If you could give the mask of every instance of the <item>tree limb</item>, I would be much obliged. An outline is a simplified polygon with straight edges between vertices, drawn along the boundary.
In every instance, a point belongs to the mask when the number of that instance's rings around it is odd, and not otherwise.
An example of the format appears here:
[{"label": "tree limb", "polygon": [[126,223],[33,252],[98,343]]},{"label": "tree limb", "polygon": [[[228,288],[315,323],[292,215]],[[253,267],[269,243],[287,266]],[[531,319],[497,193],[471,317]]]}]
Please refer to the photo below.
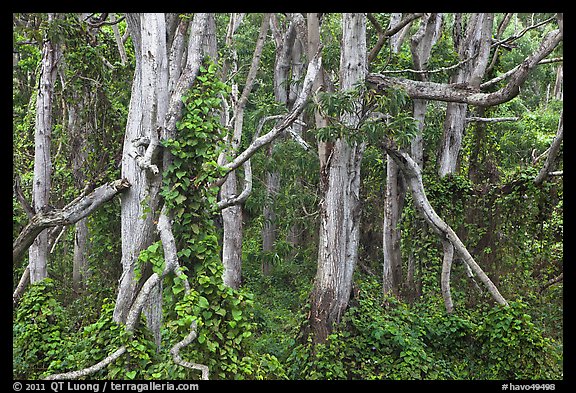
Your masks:
[{"label": "tree limb", "polygon": [[370,21],[376,30],[378,35],[378,39],[375,45],[369,53],[367,61],[369,65],[376,57],[380,51],[384,44],[386,39],[392,36],[414,20],[425,15],[422,13],[410,13],[399,22],[395,25],[391,27],[384,31],[381,26],[371,13],[367,13],[367,17]]},{"label": "tree limb", "polygon": [[449,241],[456,251],[480,279],[496,302],[502,305],[509,305],[490,279],[476,262],[460,239],[449,225],[437,215],[427,198],[422,181],[422,177],[420,168],[408,154],[399,150],[392,140],[386,139],[382,146],[388,154],[397,164],[401,170],[408,185],[412,193],[415,206],[432,228],[441,238]]},{"label": "tree limb", "polygon": [[418,81],[402,78],[389,77],[379,74],[369,74],[366,78],[367,84],[376,91],[383,92],[388,88],[395,87],[404,89],[411,98],[463,103],[470,105],[483,106],[494,106],[510,100],[518,95],[520,87],[528,77],[530,73],[542,59],[552,52],[562,40],[562,33],[558,29],[550,32],[546,35],[538,49],[524,60],[510,75],[510,82],[501,89],[494,92],[485,93],[466,85],[439,83]]},{"label": "tree limb", "polygon": [[196,330],[196,322],[194,321],[191,326],[191,330],[189,334],[182,340],[176,344],[171,348],[170,353],[172,355],[174,363],[187,368],[201,370],[202,374],[202,380],[209,380],[209,370],[208,366],[196,363],[185,361],[180,357],[179,353],[182,348],[188,345],[195,339],[197,335]]},{"label": "tree limb", "polygon": [[30,219],[34,216],[35,212],[33,208],[30,204],[25,197],[21,188],[19,176],[15,176],[13,186],[13,191],[16,196],[17,199],[20,203],[28,218],[29,219]]},{"label": "tree limb", "polygon": [[230,206],[244,203],[250,194],[252,190],[252,186],[253,182],[252,177],[252,172],[250,160],[249,158],[244,164],[244,186],[243,190],[239,195],[224,199],[219,201],[217,205],[218,209],[222,210]]},{"label": "tree limb", "polygon": [[[303,110],[311,92],[313,83],[321,67],[321,46],[317,53],[309,63],[306,75],[303,84],[302,89],[291,111],[287,114],[267,133],[257,138],[241,153],[233,160],[223,166],[229,173],[240,166],[261,148],[269,143],[281,134],[280,133],[293,123],[298,117]],[[220,186],[225,180],[225,176],[213,184],[213,186]]]},{"label": "tree limb", "polygon": [[37,213],[20,233],[13,245],[13,263],[18,262],[25,252],[30,246],[34,240],[44,229],[61,225],[70,225],[89,215],[94,211],[114,197],[115,195],[128,189],[131,185],[126,179],[121,179],[105,184],[97,188],[90,194],[74,200],[63,208]]},{"label": "tree limb", "polygon": [[554,163],[559,153],[563,138],[563,112],[562,112],[559,123],[558,129],[554,139],[549,149],[545,162],[543,166],[534,180],[535,185],[540,185],[551,172],[550,170]]}]

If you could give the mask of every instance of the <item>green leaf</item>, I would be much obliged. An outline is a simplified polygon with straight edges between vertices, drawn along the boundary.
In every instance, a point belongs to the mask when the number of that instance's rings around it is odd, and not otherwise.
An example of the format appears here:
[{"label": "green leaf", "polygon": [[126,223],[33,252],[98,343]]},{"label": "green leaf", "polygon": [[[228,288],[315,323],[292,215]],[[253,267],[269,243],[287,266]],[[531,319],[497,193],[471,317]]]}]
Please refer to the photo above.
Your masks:
[{"label": "green leaf", "polygon": [[198,302],[198,306],[201,308],[207,308],[209,307],[209,303],[207,299],[205,297],[201,296],[200,295]]},{"label": "green leaf", "polygon": [[180,194],[179,196],[175,198],[175,201],[177,204],[181,204],[188,198],[184,195]]},{"label": "green leaf", "polygon": [[232,314],[233,318],[235,321],[239,321],[242,317],[242,311],[240,310],[232,310]]}]

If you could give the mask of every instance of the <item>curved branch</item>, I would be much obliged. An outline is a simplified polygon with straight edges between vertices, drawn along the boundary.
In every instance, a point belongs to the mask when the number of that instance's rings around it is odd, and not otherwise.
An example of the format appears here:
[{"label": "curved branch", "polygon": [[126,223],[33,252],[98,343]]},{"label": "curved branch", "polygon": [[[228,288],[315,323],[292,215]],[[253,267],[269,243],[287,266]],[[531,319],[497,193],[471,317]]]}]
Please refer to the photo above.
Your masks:
[{"label": "curved branch", "polygon": [[245,177],[244,180],[244,187],[242,192],[237,196],[233,196],[230,198],[225,199],[218,202],[217,206],[219,210],[222,210],[233,205],[236,205],[244,203],[250,194],[252,190],[252,186],[253,182],[252,177],[252,172],[250,160],[249,159],[243,164]]},{"label": "curved branch", "polygon": [[30,246],[38,235],[46,228],[53,227],[60,225],[71,225],[86,217],[105,203],[112,199],[115,195],[128,189],[131,186],[127,179],[120,179],[115,181],[105,184],[97,188],[90,194],[76,199],[61,209],[55,209],[50,211],[37,213],[20,233],[13,245],[13,263],[18,262],[25,252]]},{"label": "curved branch", "polygon": [[558,129],[554,139],[549,149],[545,162],[543,166],[534,180],[535,185],[540,185],[545,179],[545,178],[551,174],[550,170],[559,153],[563,138],[563,112],[562,112],[559,123]]},{"label": "curved branch", "polygon": [[209,370],[208,366],[197,363],[194,363],[182,360],[179,354],[180,350],[191,343],[195,339],[197,335],[196,330],[196,322],[194,321],[191,326],[191,330],[189,334],[182,340],[176,344],[171,348],[170,353],[172,355],[174,363],[187,368],[201,370],[202,374],[202,380],[209,380]]},{"label": "curved branch", "polygon": [[[303,110],[310,94],[311,94],[312,86],[321,67],[321,46],[314,58],[310,61],[300,94],[297,99],[291,111],[287,114],[267,133],[257,138],[241,153],[233,160],[223,167],[229,172],[234,170],[240,166],[261,148],[269,143],[279,136],[281,132],[291,125],[296,120]],[[219,186],[224,182],[225,176],[212,185]]]},{"label": "curved branch", "polygon": [[101,361],[94,365],[90,367],[80,370],[65,373],[49,375],[43,379],[45,380],[75,379],[93,374],[107,366],[116,360],[127,351],[126,346],[122,346],[110,355]]},{"label": "curved branch", "polygon": [[517,96],[521,86],[528,77],[531,71],[538,65],[540,61],[554,50],[562,40],[563,35],[559,29],[548,33],[537,50],[523,61],[510,75],[510,82],[501,89],[494,92],[485,93],[466,85],[428,82],[418,81],[402,78],[389,77],[379,74],[370,74],[366,77],[366,81],[369,86],[377,91],[384,92],[387,88],[396,87],[403,88],[411,98],[461,103],[478,106],[494,106],[510,100]]},{"label": "curved branch", "polygon": [[427,198],[422,181],[422,177],[420,168],[408,154],[399,150],[391,140],[386,139],[382,146],[388,154],[397,164],[401,170],[408,185],[412,193],[415,206],[436,233],[442,238],[450,242],[454,249],[481,280],[496,302],[502,305],[508,305],[507,301],[500,293],[495,285],[476,262],[460,239],[451,227],[437,215]]}]

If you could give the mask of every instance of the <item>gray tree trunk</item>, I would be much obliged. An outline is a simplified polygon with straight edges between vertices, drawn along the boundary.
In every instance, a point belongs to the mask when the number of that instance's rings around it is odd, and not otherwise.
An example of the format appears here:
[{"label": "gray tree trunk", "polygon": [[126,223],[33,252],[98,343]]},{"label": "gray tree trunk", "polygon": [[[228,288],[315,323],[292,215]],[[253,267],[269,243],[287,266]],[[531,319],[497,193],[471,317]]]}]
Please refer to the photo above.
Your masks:
[{"label": "gray tree trunk", "polygon": [[[338,139],[333,143],[326,147],[320,152],[327,155],[321,162],[321,189],[323,196],[320,205],[320,225],[318,259],[318,267],[311,295],[311,308],[309,320],[314,342],[323,342],[346,310],[350,297],[354,269],[357,262],[358,253],[360,218],[360,167],[364,146],[354,143],[350,145],[346,140]],[[367,71],[366,54],[366,15],[346,13],[342,15],[342,29],[343,33],[340,69],[340,88],[344,91],[351,89],[356,82],[364,80]],[[351,115],[346,115],[341,120],[345,125],[356,126],[359,120]]]},{"label": "gray tree trunk", "polygon": [[[453,77],[451,83],[460,86],[465,86],[472,89],[478,89],[488,63],[492,36],[493,14],[489,13],[475,13],[470,16],[464,37],[458,36],[456,42],[459,43],[457,49],[460,61],[469,60],[461,66]],[[439,158],[439,173],[441,177],[456,172],[458,158],[466,121],[467,105],[460,103],[448,103],[446,111],[446,116],[444,124],[444,131],[440,147]]]},{"label": "gray tree trunk", "polygon": [[[68,108],[68,129],[71,136],[72,152],[72,171],[75,185],[77,189],[83,189],[87,179],[84,171],[87,158],[87,135],[91,132],[89,122],[82,121],[83,103],[82,99],[89,100],[90,94],[86,90],[81,93],[84,97],[78,97],[78,93],[73,95],[73,102]],[[87,251],[88,241],[88,233],[87,218],[84,218],[75,223],[74,234],[73,269],[72,278],[74,291],[77,293],[81,291],[87,277],[88,267]]]},{"label": "gray tree trunk", "polygon": [[[45,39],[42,48],[42,54],[36,108],[35,135],[34,139],[35,147],[32,199],[32,206],[37,213],[48,209],[51,184],[51,176],[52,170],[51,151],[52,112],[54,88],[57,72],[57,64],[60,57],[58,45],[49,39]],[[29,249],[29,260],[30,282],[35,283],[47,277],[48,245],[48,234],[46,230],[38,235]],[[48,24],[53,20],[54,15],[49,13]]]},{"label": "gray tree trunk", "polygon": [[[386,191],[383,230],[383,293],[400,296],[400,289],[402,281],[401,233],[399,227],[406,192],[401,172],[392,159],[388,158],[387,163]],[[439,35],[441,14],[425,14],[420,23],[420,27],[411,40],[411,49],[414,66],[416,70],[425,70],[432,48]],[[412,156],[421,166],[423,163],[423,136],[424,120],[427,104],[426,100],[414,99],[413,114],[418,124],[418,133],[411,145]],[[415,292],[414,275],[415,268],[413,264],[416,258],[409,258],[408,274],[406,280],[411,292]],[[427,79],[426,74],[419,74],[422,81]]]},{"label": "gray tree trunk", "polygon": [[[276,22],[271,25],[275,33],[276,55],[274,73],[274,95],[277,102],[282,103],[290,109],[299,93],[296,81],[302,74],[303,66],[301,59],[302,51],[302,45],[298,39],[299,25],[303,23],[303,18],[301,14],[288,14],[289,23],[285,31],[281,30],[280,26],[277,26],[277,18],[271,19]],[[262,273],[266,275],[270,274],[272,266],[272,258],[278,233],[277,229],[275,205],[281,182],[279,170],[265,171],[265,177],[264,181],[266,193],[263,210],[262,247],[264,254],[262,265]],[[274,142],[269,145],[266,151],[267,159],[271,158],[274,147]],[[295,123],[292,128],[300,128]],[[289,76],[292,69],[292,77]]]},{"label": "gray tree trunk", "polygon": [[[223,227],[223,239],[222,260],[224,267],[223,278],[224,284],[232,288],[239,288],[241,284],[242,250],[243,227],[242,216],[242,204],[236,204],[222,209]],[[230,142],[230,150],[235,152],[239,149],[241,142],[243,129],[244,111],[255,80],[267,32],[269,28],[270,14],[266,13],[261,17],[263,18],[253,56],[251,65],[243,91],[234,106],[234,127],[233,138]],[[229,174],[220,191],[220,196],[222,200],[233,198],[238,195],[238,188],[236,170]]]},{"label": "gray tree trunk", "polygon": [[386,191],[384,205],[383,240],[383,290],[384,294],[400,295],[400,288],[402,281],[402,262],[400,244],[401,246],[401,232],[399,225],[405,198],[405,188],[403,179],[399,169],[394,161],[388,156],[386,163],[387,176],[386,179]]},{"label": "gray tree trunk", "polygon": [[[157,216],[159,205],[159,188],[161,179],[159,174],[145,166],[146,152],[144,146],[136,146],[135,141],[147,139],[149,143],[148,147],[158,140],[157,128],[159,124],[156,117],[159,113],[160,99],[165,97],[161,97],[160,92],[162,80],[160,74],[167,71],[166,32],[164,14],[127,14],[127,24],[134,44],[136,63],[122,156],[122,176],[128,180],[132,186],[123,196],[121,206],[122,272],[119,281],[118,293],[114,313],[114,321],[125,323],[131,306],[137,294],[138,282],[135,277],[135,269],[140,252],[148,247],[154,240],[154,220]],[[148,165],[154,165],[150,156]]]},{"label": "gray tree trunk", "polygon": [[[152,330],[156,343],[160,344],[160,328],[162,312],[162,280],[147,289],[146,295],[140,294],[151,273],[149,265],[142,267],[142,278],[139,283],[135,279],[135,269],[140,252],[146,248],[157,238],[156,229],[160,232],[166,264],[179,265],[171,242],[173,238],[168,213],[160,207],[159,191],[163,166],[170,164],[171,156],[166,152],[159,157],[159,139],[174,138],[176,131],[176,124],[181,117],[182,109],[182,96],[194,81],[199,69],[208,15],[200,13],[195,14],[188,31],[188,22],[173,15],[144,13],[126,15],[135,50],[136,63],[124,144],[122,163],[122,174],[133,186],[123,198],[121,207],[122,255],[123,273],[119,280],[119,288],[113,317],[116,322],[126,323],[138,295],[148,298],[142,310],[146,315],[148,327]],[[161,229],[160,222],[166,223]],[[189,41],[185,46],[186,35]]]}]

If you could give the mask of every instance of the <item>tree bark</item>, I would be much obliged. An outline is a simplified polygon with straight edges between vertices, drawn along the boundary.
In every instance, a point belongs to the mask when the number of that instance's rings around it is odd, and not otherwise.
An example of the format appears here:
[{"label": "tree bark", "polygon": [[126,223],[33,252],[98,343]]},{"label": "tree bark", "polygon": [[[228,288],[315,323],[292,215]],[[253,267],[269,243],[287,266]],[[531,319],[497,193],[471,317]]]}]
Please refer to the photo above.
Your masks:
[{"label": "tree bark", "polygon": [[392,295],[398,297],[400,294],[400,289],[402,281],[402,262],[400,244],[401,246],[401,232],[399,225],[405,198],[405,187],[401,172],[395,162],[388,156],[386,163],[386,193],[384,203],[383,244],[383,293]]},{"label": "tree bark", "polygon": [[447,313],[452,313],[454,309],[453,303],[451,295],[450,282],[450,278],[452,262],[453,260],[454,248],[450,242],[446,239],[442,239],[443,252],[444,252],[442,268],[441,275],[441,290],[444,301],[445,307]]},{"label": "tree bark", "polygon": [[[458,40],[459,44],[457,49],[460,61],[471,60],[463,63],[451,80],[452,84],[468,86],[473,89],[478,89],[485,70],[487,66],[491,43],[491,35],[493,20],[493,14],[487,13],[475,13],[470,16],[466,30],[466,35]],[[447,105],[443,137],[440,145],[439,158],[439,173],[441,177],[455,173],[466,121],[467,105],[452,102]]]},{"label": "tree bark", "polygon": [[[47,37],[43,42],[39,81],[36,105],[35,135],[34,140],[35,149],[33,186],[32,195],[32,206],[37,213],[48,209],[50,195],[52,167],[51,156],[51,144],[52,114],[54,87],[57,74],[57,64],[60,57],[58,45]],[[47,277],[48,245],[48,232],[40,232],[29,249],[29,260],[30,282],[35,283]],[[48,24],[54,19],[54,14],[48,14]]]},{"label": "tree bark", "polygon": [[[320,226],[318,260],[318,267],[311,295],[311,308],[309,320],[314,343],[323,342],[346,310],[350,296],[354,269],[358,258],[360,207],[360,166],[365,144],[349,144],[345,139],[338,139],[325,148],[326,159],[321,160],[321,189],[323,196],[320,206]],[[366,74],[366,14],[344,14],[342,18],[343,36],[340,69],[340,88],[344,91],[351,89],[356,82],[363,80]],[[359,119],[352,115],[344,115],[341,121],[352,128],[358,124]]]},{"label": "tree bark", "polygon": [[71,225],[86,217],[117,194],[126,190],[130,187],[130,183],[125,179],[120,179],[106,184],[97,188],[88,195],[77,198],[61,209],[55,209],[48,211],[37,213],[20,233],[13,245],[13,263],[17,262],[34,241],[34,240],[44,229],[61,225]]},{"label": "tree bark", "polygon": [[[155,149],[158,145],[157,127],[162,124],[157,122],[156,116],[160,114],[162,98],[157,90],[163,81],[160,73],[167,72],[166,32],[163,14],[146,14],[127,14],[127,24],[134,44],[136,63],[122,157],[122,176],[132,184],[131,189],[123,196],[121,207],[122,274],[119,280],[118,292],[113,317],[115,322],[125,323],[128,313],[137,293],[138,282],[135,278],[135,268],[139,254],[154,241],[154,221],[157,214],[159,199],[160,175],[155,158]],[[139,143],[134,142],[144,140],[148,142],[146,149]]]}]

